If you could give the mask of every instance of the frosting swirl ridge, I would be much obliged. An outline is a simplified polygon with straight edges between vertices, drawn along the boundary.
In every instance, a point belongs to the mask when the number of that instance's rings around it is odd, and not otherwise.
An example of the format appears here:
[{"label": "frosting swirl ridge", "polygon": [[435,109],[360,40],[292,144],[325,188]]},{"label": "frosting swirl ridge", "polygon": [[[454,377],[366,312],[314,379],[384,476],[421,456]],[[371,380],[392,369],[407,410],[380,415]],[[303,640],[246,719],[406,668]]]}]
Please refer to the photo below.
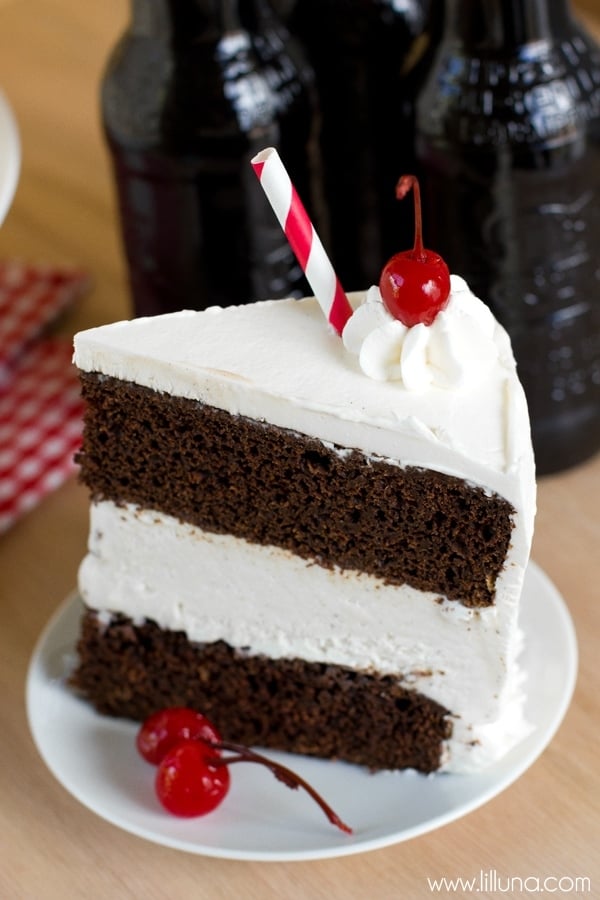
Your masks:
[{"label": "frosting swirl ridge", "polygon": [[465,387],[471,380],[485,377],[506,353],[511,354],[508,337],[484,303],[473,295],[464,279],[451,274],[451,291],[447,307],[439,312],[431,325],[419,324],[409,328],[390,314],[384,306],[378,286],[373,286],[367,291],[364,302],[357,308],[345,326],[342,337],[345,348],[357,356],[361,368],[368,377],[381,381],[401,381],[408,391],[423,391],[431,387],[458,389]]}]

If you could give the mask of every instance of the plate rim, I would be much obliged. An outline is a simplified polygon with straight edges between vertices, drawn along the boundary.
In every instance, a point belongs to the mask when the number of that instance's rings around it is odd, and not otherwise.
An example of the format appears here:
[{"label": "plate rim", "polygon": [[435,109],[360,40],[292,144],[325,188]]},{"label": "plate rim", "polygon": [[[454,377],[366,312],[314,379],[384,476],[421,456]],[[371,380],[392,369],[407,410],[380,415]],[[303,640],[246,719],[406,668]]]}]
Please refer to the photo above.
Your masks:
[{"label": "plate rim", "polygon": [[10,208],[17,187],[21,164],[21,148],[19,132],[12,108],[4,92],[0,88],[0,141],[2,145],[0,157],[0,224],[1,226]]},{"label": "plate rim", "polygon": [[[74,606],[83,603],[75,590],[52,613],[36,642],[28,665],[25,689],[26,712],[31,736],[41,758],[56,780],[83,806],[114,826],[148,841],[180,851],[217,858],[244,861],[279,862],[306,861],[346,856],[383,848],[415,838],[451,823],[483,806],[518,780],[546,749],[561,725],[572,700],[578,673],[578,647],[574,623],[564,599],[550,578],[539,565],[530,560],[528,569],[534,582],[538,583],[551,601],[555,628],[560,630],[564,653],[562,663],[567,676],[558,702],[549,721],[517,746],[529,744],[529,748],[502,776],[462,804],[409,827],[364,839],[352,839],[318,848],[288,850],[261,850],[237,848],[181,840],[129,822],[92,802],[86,792],[55,766],[47,751],[35,721],[34,700],[44,652],[63,619],[75,615]],[[81,700],[86,711],[102,722],[111,721],[110,717],[99,715]],[[442,773],[431,776],[420,776],[416,777],[469,778],[473,776]],[[288,759],[294,755],[262,750],[267,755]],[[332,760],[310,760],[324,766],[341,765]],[[115,727],[124,723],[123,719],[114,719]],[[400,779],[407,773],[391,773]],[[132,729],[136,723],[127,722]],[[62,691],[68,690],[63,682]]]}]

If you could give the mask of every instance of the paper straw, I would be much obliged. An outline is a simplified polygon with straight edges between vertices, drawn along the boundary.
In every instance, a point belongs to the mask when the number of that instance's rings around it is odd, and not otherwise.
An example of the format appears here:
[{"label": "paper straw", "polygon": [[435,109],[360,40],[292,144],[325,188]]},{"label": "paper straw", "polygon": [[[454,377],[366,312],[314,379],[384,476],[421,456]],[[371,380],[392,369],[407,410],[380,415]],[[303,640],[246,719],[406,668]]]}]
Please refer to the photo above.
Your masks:
[{"label": "paper straw", "polygon": [[257,154],[251,161],[252,166],[305,275],[327,320],[340,335],[353,310],[298,194],[276,150],[270,147]]}]

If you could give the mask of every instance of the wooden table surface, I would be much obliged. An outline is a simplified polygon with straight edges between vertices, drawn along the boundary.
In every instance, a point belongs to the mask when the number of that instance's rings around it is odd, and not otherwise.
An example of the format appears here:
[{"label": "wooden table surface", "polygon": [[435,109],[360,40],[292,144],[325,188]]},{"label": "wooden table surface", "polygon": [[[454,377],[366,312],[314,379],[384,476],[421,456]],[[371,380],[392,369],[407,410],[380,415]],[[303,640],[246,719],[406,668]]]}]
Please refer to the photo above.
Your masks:
[{"label": "wooden table surface", "polygon": [[[503,794],[461,820],[411,841],[350,857],[310,862],[266,863],[221,860],[187,854],[155,845],[117,829],[83,807],[54,779],[38,755],[27,728],[24,688],[29,657],[40,631],[73,586],[86,543],[88,502],[85,490],[73,480],[49,497],[0,539],[0,691],[0,900],[41,900],[85,898],[253,898],[330,898],[418,898],[431,896],[427,878],[469,877],[493,870],[501,877],[590,878],[589,896],[600,896],[598,757],[598,700],[600,544],[600,461],[600,457],[571,471],[540,480],[537,526],[533,555],[564,595],[576,625],[580,649],[580,670],[573,703],[555,739],[537,762]],[[93,275],[94,289],[62,325],[64,334],[128,315],[128,300],[116,229],[111,178],[98,120],[98,85],[103,64],[129,13],[125,0],[92,3],[75,0],[0,0],[0,85],[10,99],[19,123],[23,148],[22,174],[14,205],[0,233],[0,257],[82,265]],[[587,19],[600,34],[600,3],[587,0]],[[569,881],[552,882],[553,891],[564,893]]]}]

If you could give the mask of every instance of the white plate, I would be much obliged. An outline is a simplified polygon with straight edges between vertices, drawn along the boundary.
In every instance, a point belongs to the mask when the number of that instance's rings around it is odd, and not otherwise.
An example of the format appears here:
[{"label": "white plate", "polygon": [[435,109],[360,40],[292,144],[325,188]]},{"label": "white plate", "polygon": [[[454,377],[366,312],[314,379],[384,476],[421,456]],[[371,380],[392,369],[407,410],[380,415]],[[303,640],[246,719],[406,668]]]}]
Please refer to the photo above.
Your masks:
[{"label": "white plate", "polygon": [[270,752],[308,780],[355,831],[349,837],[330,824],[315,803],[301,791],[291,791],[260,766],[242,765],[233,768],[231,789],[223,805],[205,818],[179,819],[164,812],[153,794],[154,769],[137,755],[134,744],[136,724],[99,715],[67,688],[64,679],[71,666],[81,607],[79,599],[70,599],[49,622],[32,656],[27,680],[27,704],[30,727],[41,756],[60,783],[83,804],[116,826],[154,842],[196,854],[247,860],[303,860],[340,856],[379,848],[420,835],[446,824],[481,806],[516,780],[544,750],[557,729],[569,705],[576,677],[577,647],[573,624],[560,594],[540,568],[531,563],[527,573],[521,619],[527,640],[523,661],[528,674],[527,716],[536,730],[496,766],[482,774],[425,776],[412,772],[371,774],[358,766]]},{"label": "white plate", "polygon": [[20,167],[20,144],[17,126],[11,108],[0,90],[0,223],[1,225],[10,206],[17,184]]}]

